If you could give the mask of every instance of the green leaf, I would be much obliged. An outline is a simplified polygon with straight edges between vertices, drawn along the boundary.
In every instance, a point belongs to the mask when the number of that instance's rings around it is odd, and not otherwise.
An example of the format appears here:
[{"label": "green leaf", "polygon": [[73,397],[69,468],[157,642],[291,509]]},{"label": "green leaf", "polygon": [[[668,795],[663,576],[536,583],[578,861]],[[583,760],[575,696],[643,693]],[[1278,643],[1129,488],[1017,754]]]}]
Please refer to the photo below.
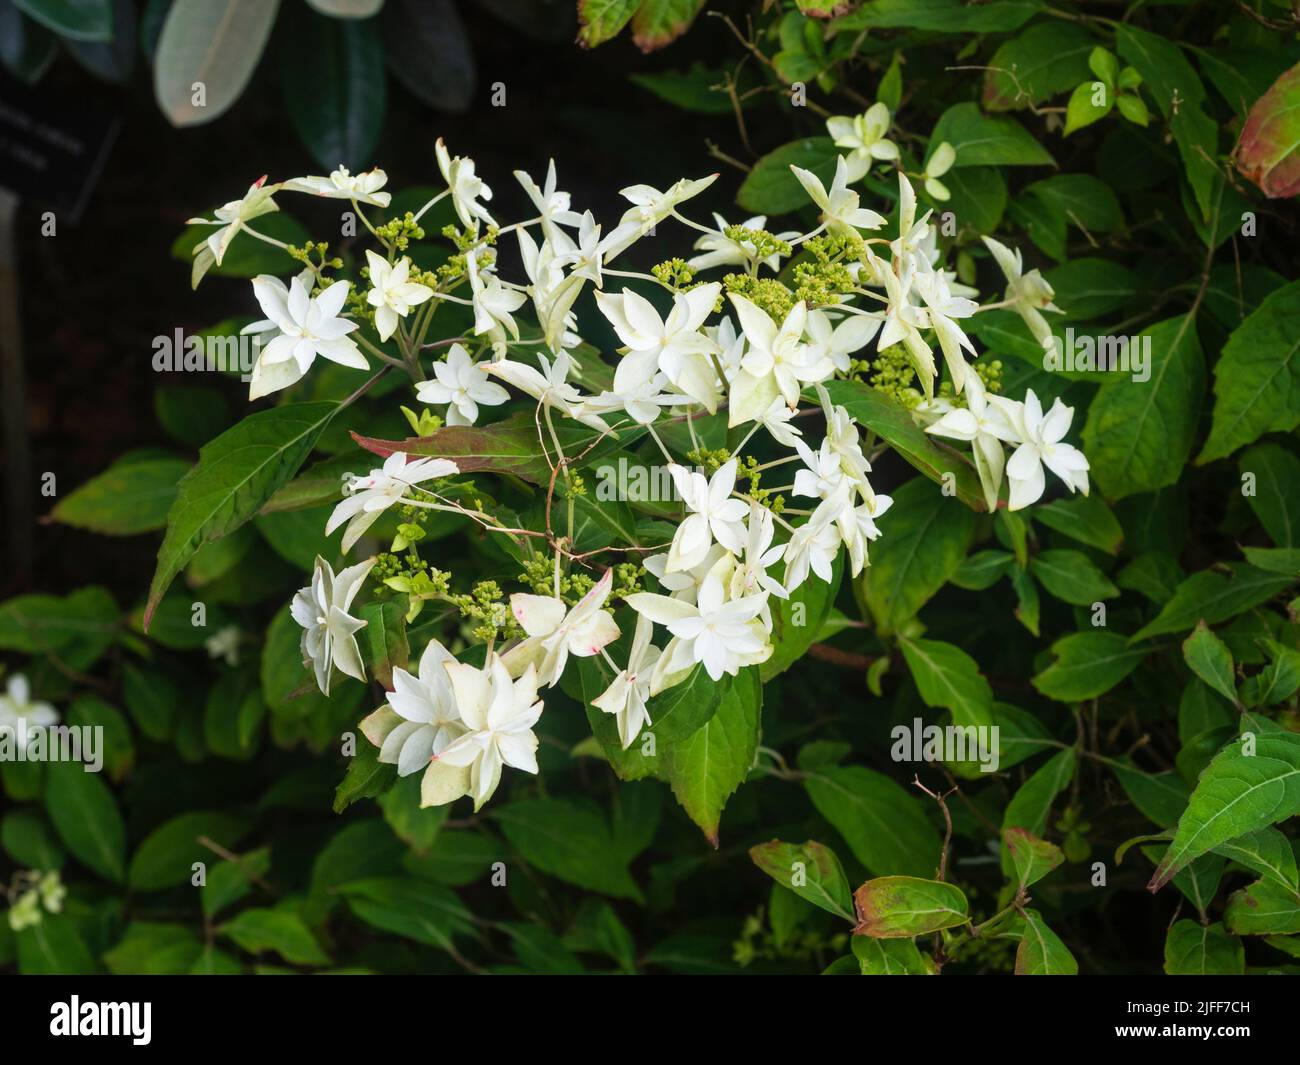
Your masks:
[{"label": "green leaf", "polygon": [[1101,600],[1118,596],[1119,590],[1086,555],[1078,551],[1063,549],[1048,549],[1040,552],[1030,560],[1030,571],[1047,592],[1063,602],[1081,606],[1091,606]]},{"label": "green leaf", "polygon": [[579,27],[578,42],[585,47],[594,47],[615,37],[628,23],[639,6],[642,0],[579,0],[578,7]]},{"label": "green leaf", "polygon": [[[843,573],[843,559],[837,557],[834,565],[833,578],[829,583],[818,578],[806,580],[785,599],[773,598],[769,600],[772,619],[772,629],[769,639],[773,647],[772,655],[759,666],[761,679],[765,683],[797,663],[817,639],[833,607]],[[656,721],[652,711],[651,722]]]},{"label": "green leaf", "polygon": [[754,863],[783,887],[824,910],[851,922],[855,920],[852,891],[838,858],[832,850],[817,842],[809,841],[801,845],[774,841],[750,847],[749,854]]},{"label": "green leaf", "polygon": [[145,461],[120,461],[99,476],[80,486],[57,504],[51,512],[51,518],[62,523],[106,535],[133,535],[161,528],[165,525],[167,513],[176,495],[177,483],[191,466],[183,459],[162,458]]},{"label": "green leaf", "polygon": [[[257,66],[269,38],[278,10],[280,0],[174,0],[167,12],[154,57],[154,93],[161,111],[174,126],[190,126],[212,121],[229,109],[239,98]],[[204,93],[201,105],[196,98],[196,83],[202,84]]]},{"label": "green leaf", "polygon": [[[1057,796],[1070,784],[1077,767],[1077,755],[1072,747],[1057,752],[1025,781],[1009,802],[1003,816],[1002,826],[1004,837],[1009,829],[1022,828],[1035,837],[1041,837],[1046,830],[1051,808]],[[1014,868],[1011,849],[1004,845],[1002,852],[1002,869],[1008,873]]]},{"label": "green leaf", "polygon": [[1300,281],[1295,281],[1270,293],[1230,335],[1214,368],[1214,407],[1210,434],[1195,462],[1199,465],[1223,457],[1269,432],[1288,432],[1300,424]]},{"label": "green leaf", "polygon": [[181,975],[189,972],[200,954],[201,945],[196,932],[182,924],[132,919],[120,941],[102,957],[113,975]]},{"label": "green leaf", "polygon": [[780,146],[757,160],[737,192],[736,201],[746,211],[770,216],[790,213],[811,203],[807,193],[789,168],[793,165],[811,171],[828,187],[833,179],[839,152],[830,137],[820,136],[802,139]]},{"label": "green leaf", "polygon": [[445,950],[453,950],[456,938],[471,936],[474,931],[472,916],[451,889],[428,881],[411,878],[372,878],[350,882],[340,887],[354,915],[377,929]]},{"label": "green leaf", "polygon": [[114,14],[111,0],[12,0],[14,7],[60,36],[75,41],[109,42],[114,38]]},{"label": "green leaf", "polygon": [[[1056,293],[1054,302],[1064,311],[1064,319],[1077,321],[1102,318],[1131,304],[1146,285],[1138,274],[1124,266],[1099,258],[1077,258],[1046,271],[1045,277]],[[1095,498],[1082,496],[1074,498]]]},{"label": "green leaf", "polygon": [[1284,198],[1293,196],[1300,192],[1300,156],[1297,152],[1297,145],[1300,141],[1300,123],[1295,115],[1300,102],[1300,63],[1282,74],[1272,86],[1252,106],[1242,129],[1237,150],[1237,168],[1271,198]]},{"label": "green leaf", "polygon": [[409,661],[409,649],[405,619],[408,604],[406,595],[399,595],[387,600],[373,602],[361,607],[360,617],[367,622],[366,629],[368,660],[372,673],[386,689],[392,689],[392,673],[394,668],[406,669]]},{"label": "green leaf", "polygon": [[1185,172],[1203,216],[1209,218],[1212,190],[1217,174],[1217,123],[1204,112],[1205,90],[1195,70],[1174,41],[1128,24],[1116,26],[1116,42],[1119,55],[1141,73],[1144,85],[1169,123]]},{"label": "green leaf", "polygon": [[1235,862],[1292,892],[1300,891],[1300,876],[1297,872],[1297,859],[1290,840],[1277,829],[1267,826],[1254,832],[1239,836],[1213,847],[1213,852]]},{"label": "green leaf", "polygon": [[186,882],[193,877],[193,862],[211,863],[216,853],[200,841],[201,836],[229,850],[247,830],[247,821],[229,813],[198,811],[182,814],[169,820],[146,837],[133,855],[128,874],[128,883],[136,891],[156,891]]},{"label": "green leaf", "polygon": [[718,683],[711,680],[702,664],[697,664],[683,681],[658,694],[646,703],[656,741],[676,742],[685,739],[702,727],[716,714],[733,682],[731,677],[725,676]]},{"label": "green leaf", "polygon": [[1228,647],[1201,621],[1191,636],[1186,639],[1182,646],[1183,657],[1189,667],[1197,676],[1214,690],[1232,702],[1237,701],[1233,660]]},{"label": "green leaf", "polygon": [[950,582],[956,586],[967,590],[980,591],[989,588],[1007,573],[1014,561],[1014,556],[1008,552],[992,549],[988,549],[968,555],[950,578]]},{"label": "green leaf", "polygon": [[1179,773],[1173,770],[1159,773],[1148,773],[1138,769],[1126,760],[1116,760],[1109,763],[1126,794],[1140,812],[1154,823],[1162,828],[1172,828],[1186,808],[1190,795],[1190,789]]},{"label": "green leaf", "polygon": [[1055,165],[1052,157],[1030,133],[1014,119],[1004,115],[991,116],[981,113],[977,104],[965,101],[948,108],[939,119],[928,141],[933,146],[948,141],[956,150],[955,167],[1017,165]]},{"label": "green leaf", "polygon": [[223,910],[246,896],[252,889],[254,881],[264,878],[270,870],[270,849],[264,847],[238,856],[238,861],[220,861],[210,867],[201,891],[201,904],[205,918],[211,919]]},{"label": "green leaf", "polygon": [[[956,451],[940,443],[916,425],[911,413],[884,393],[860,382],[834,381],[826,383],[833,404],[844,406],[856,421],[877,434],[915,468],[931,480],[941,484],[950,483],[958,499],[974,510],[986,510],[983,494],[973,467]],[[884,542],[884,537],[874,546],[873,555]]]},{"label": "green leaf", "polygon": [[90,869],[116,883],[121,883],[125,872],[126,837],[124,824],[113,794],[95,774],[87,772],[82,764],[71,762],[49,763],[45,793],[46,810],[60,837],[74,856]]},{"label": "green leaf", "polygon": [[1280,549],[1300,546],[1300,495],[1295,489],[1300,483],[1300,459],[1279,444],[1263,442],[1242,452],[1237,463],[1245,485],[1247,475],[1251,475],[1252,493],[1246,495],[1247,501],[1269,536]]},{"label": "green leaf", "polygon": [[201,450],[198,464],[179,482],[177,499],[168,514],[167,529],[158,557],[145,614],[146,629],[159,600],[174,578],[199,548],[230,533],[252,517],[271,495],[291,478],[304,461],[339,405],[331,402],[286,405],[255,413],[214,439]]},{"label": "green leaf", "polygon": [[1038,838],[1023,828],[1011,827],[1003,831],[1002,838],[1010,854],[1018,885],[1021,890],[1040,880],[1064,862],[1065,856],[1056,845]]},{"label": "green leaf", "polygon": [[1056,657],[1054,662],[1032,679],[1033,686],[1045,696],[1063,702],[1078,702],[1104,694],[1128,676],[1151,651],[1151,647],[1135,646],[1124,636],[1102,631],[1085,631],[1064,636],[1051,645],[1051,651]]},{"label": "green leaf", "polygon": [[28,809],[11,810],[0,821],[0,844],[17,866],[37,871],[54,871],[62,868],[66,858],[66,854],[51,827],[38,811]]},{"label": "green leaf", "polygon": [[286,110],[300,138],[323,168],[331,170],[341,164],[358,171],[368,166],[383,124],[386,105],[386,82],[383,47],[377,20],[328,19],[314,15],[296,20],[282,52],[282,81]]},{"label": "green leaf", "polygon": [[1131,638],[1135,641],[1159,635],[1189,631],[1201,620],[1211,625],[1227,620],[1268,600],[1294,583],[1292,579],[1241,563],[1228,563],[1223,566],[1229,572],[1225,575],[1217,570],[1206,570],[1192,575],[1181,583],[1156,617]]},{"label": "green leaf", "polygon": [[678,743],[664,745],[660,753],[659,776],[670,784],[674,795],[690,817],[714,846],[718,846],[718,830],[722,812],[728,800],[747,776],[756,756],[761,720],[762,688],[757,669],[751,667],[742,670],[732,682],[716,712],[705,725]]},{"label": "green leaf", "polygon": [[242,911],[231,920],[218,927],[217,931],[235,942],[244,950],[253,954],[262,954],[272,950],[291,964],[314,966],[326,965],[330,960],[300,916],[290,911],[261,908],[250,908]]},{"label": "green leaf", "polygon": [[1057,174],[1025,186],[1024,192],[1050,205],[1068,220],[1071,225],[1088,233],[1109,233],[1124,228],[1125,220],[1119,200],[1113,190],[1098,178],[1086,173]]},{"label": "green leaf", "polygon": [[860,975],[933,975],[933,965],[921,954],[912,939],[881,939],[854,935],[851,942],[853,954],[858,961]]},{"label": "green leaf", "polygon": [[1142,382],[1119,379],[1103,384],[1090,406],[1082,437],[1096,483],[1106,497],[1111,500],[1172,485],[1178,480],[1190,455],[1204,390],[1204,361],[1194,321],[1188,314],[1152,325],[1128,344],[1149,345],[1149,380]]},{"label": "green leaf", "polygon": [[1073,23],[1050,21],[1033,25],[1019,35],[1002,42],[990,61],[984,78],[982,104],[987,111],[1023,109],[1039,104],[1071,88],[1088,76],[1088,55],[1096,40],[1084,27]]},{"label": "green leaf", "polygon": [[636,73],[629,75],[629,80],[651,92],[660,99],[683,110],[705,114],[731,114],[733,107],[731,98],[724,89],[726,73],[718,67],[708,66],[697,60],[686,70],[670,70],[648,73]]},{"label": "green leaf", "polygon": [[[1107,87],[1097,88],[1097,82],[1086,81],[1076,86],[1067,103],[1063,136],[1067,136],[1100,120],[1109,114],[1115,103],[1114,91]],[[1100,95],[1101,103],[1096,102]]]},{"label": "green leaf", "polygon": [[960,727],[992,725],[992,690],[972,658],[955,645],[941,641],[903,636],[900,646],[922,699],[929,707],[944,707],[952,712],[953,723]]},{"label": "green leaf", "polygon": [[686,32],[706,0],[641,0],[632,20],[632,39],[640,50],[647,53],[662,48]]},{"label": "green leaf", "polygon": [[379,750],[367,740],[358,739],[357,751],[351,760],[344,778],[337,787],[333,804],[334,813],[341,813],[349,806],[360,799],[377,797],[389,789],[396,779],[396,766],[388,763],[380,763],[378,759]]},{"label": "green leaf", "polygon": [[860,579],[866,590],[866,599],[881,635],[898,632],[958,569],[964,559],[973,533],[974,517],[970,510],[954,499],[948,498],[923,478],[913,478],[893,494],[890,535],[871,545],[871,564]]},{"label": "green leaf", "polygon": [[1224,913],[1224,924],[1233,935],[1263,935],[1300,933],[1300,892],[1282,886],[1272,879],[1262,879],[1230,895]]},{"label": "green leaf", "polygon": [[840,833],[857,859],[872,873],[932,874],[937,867],[942,843],[919,800],[887,776],[861,766],[823,767],[808,774],[804,782],[810,798],[820,814]]},{"label": "green leaf", "polygon": [[95,962],[81,935],[67,916],[44,914],[39,923],[22,929],[15,934],[19,974],[25,975],[44,975],[67,976],[88,975],[96,972]]},{"label": "green leaf", "polygon": [[608,824],[594,809],[576,801],[563,799],[524,799],[507,804],[493,813],[511,844],[521,852],[525,860],[542,871],[583,888],[619,898],[641,899],[641,892],[627,869],[627,862],[614,845]]},{"label": "green leaf", "polygon": [[1111,510],[1100,496],[1075,494],[1035,505],[1033,511],[1034,520],[1080,542],[1111,554],[1117,554],[1123,540],[1123,530]]},{"label": "green leaf", "polygon": [[1077,961],[1062,941],[1046,924],[1037,910],[1025,909],[1022,914],[1020,943],[1017,948],[1014,971],[1016,975],[1078,975]]},{"label": "green leaf", "polygon": [[1164,951],[1164,972],[1168,975],[1240,975],[1244,973],[1244,952],[1241,942],[1226,932],[1222,924],[1203,925],[1196,921],[1184,919],[1176,922],[1167,933]]},{"label": "green leaf", "polygon": [[[1178,823],[1174,840],[1147,887],[1155,892],[1191,860],[1225,842],[1283,820],[1300,815],[1300,736],[1279,731],[1245,735],[1226,746],[1201,773],[1188,805]],[[1244,752],[1253,743],[1253,753]]]},{"label": "green leaf", "polygon": [[73,669],[84,670],[100,658],[116,640],[120,622],[119,609],[109,593],[101,587],[87,587],[61,598],[48,595],[24,595],[7,600],[0,607],[0,649],[34,655],[52,655]]},{"label": "green leaf", "polygon": [[1041,10],[1043,5],[1036,0],[999,0],[973,5],[957,0],[870,0],[835,22],[840,29],[893,28],[907,28],[952,33],[966,32],[975,33],[1015,31]]},{"label": "green leaf", "polygon": [[880,939],[909,938],[969,923],[969,906],[964,893],[953,884],[907,876],[886,876],[867,881],[855,891],[854,896],[859,922],[853,931],[855,936],[862,935]]}]

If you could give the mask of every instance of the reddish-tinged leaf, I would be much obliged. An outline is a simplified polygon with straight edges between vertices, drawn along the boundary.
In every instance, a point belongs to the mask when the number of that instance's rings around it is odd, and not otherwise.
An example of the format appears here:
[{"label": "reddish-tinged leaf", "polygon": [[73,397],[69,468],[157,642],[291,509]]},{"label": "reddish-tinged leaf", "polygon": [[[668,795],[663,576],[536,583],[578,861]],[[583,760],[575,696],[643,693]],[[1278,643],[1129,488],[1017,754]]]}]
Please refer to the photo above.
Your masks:
[{"label": "reddish-tinged leaf", "polygon": [[1242,131],[1237,151],[1237,164],[1239,171],[1253,182],[1270,198],[1284,198],[1300,194],[1300,63],[1280,76],[1273,85],[1251,108]]}]

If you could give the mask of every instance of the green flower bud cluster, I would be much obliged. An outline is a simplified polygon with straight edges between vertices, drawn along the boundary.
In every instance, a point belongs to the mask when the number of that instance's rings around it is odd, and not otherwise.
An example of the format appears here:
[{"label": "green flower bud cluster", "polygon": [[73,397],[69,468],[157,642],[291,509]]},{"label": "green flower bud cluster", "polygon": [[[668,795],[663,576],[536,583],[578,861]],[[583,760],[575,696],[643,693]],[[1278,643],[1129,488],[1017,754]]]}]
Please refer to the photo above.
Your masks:
[{"label": "green flower bud cluster", "polygon": [[860,237],[846,234],[824,234],[806,241],[803,247],[812,258],[795,264],[793,270],[796,297],[804,301],[811,307],[834,305],[840,303],[840,297],[855,290],[856,284],[847,264],[865,259],[866,249]]},{"label": "green flower bud cluster", "polygon": [[412,212],[408,211],[403,217],[393,219],[375,228],[376,235],[383,243],[399,252],[405,252],[412,240],[419,241],[425,238],[425,230],[416,220]]},{"label": "green flower bud cluster", "polygon": [[337,257],[328,258],[329,244],[325,242],[317,242],[308,240],[302,247],[290,245],[285,249],[287,254],[293,259],[309,267],[322,272],[328,269],[334,270],[341,269],[344,264],[342,259]]},{"label": "green flower bud cluster", "polygon": [[[555,557],[538,554],[525,562],[518,579],[536,595],[555,596]],[[609,602],[618,600],[645,589],[642,581],[645,571],[639,562],[623,562],[613,566],[613,579]],[[567,573],[561,572],[559,583],[559,598],[569,606],[576,604],[593,586],[597,578],[586,572],[578,571]]]},{"label": "green flower bud cluster", "polygon": [[555,494],[562,499],[588,495],[588,489],[585,481],[577,471],[572,469],[566,469],[567,476],[557,478],[555,484]]},{"label": "green flower bud cluster", "polygon": [[753,259],[758,262],[762,262],[774,255],[789,256],[792,252],[792,246],[786,241],[766,230],[750,228],[737,224],[726,226],[723,232],[727,238],[741,245],[753,245]]},{"label": "green flower bud cluster", "polygon": [[686,457],[688,465],[699,467],[710,477],[733,456],[727,448],[709,449],[701,446],[687,452]]},{"label": "green flower bud cluster", "polygon": [[676,292],[688,291],[704,282],[695,282],[695,272],[682,258],[676,257],[654,265],[651,269],[651,274],[663,284]]},{"label": "green flower bud cluster", "polygon": [[869,384],[884,393],[909,410],[915,408],[923,399],[921,391],[914,386],[915,370],[907,353],[901,345],[892,345],[878,353],[870,368]]},{"label": "green flower bud cluster", "polygon": [[758,278],[745,274],[733,274],[724,275],[723,284],[727,292],[745,297],[767,313],[777,322],[782,322],[796,301],[795,295],[785,284],[773,278]]},{"label": "green flower bud cluster", "polygon": [[447,597],[448,601],[458,609],[463,619],[470,623],[472,636],[483,643],[518,638],[524,635],[509,606],[504,592],[496,581],[484,580],[476,583],[470,593],[454,594]]}]

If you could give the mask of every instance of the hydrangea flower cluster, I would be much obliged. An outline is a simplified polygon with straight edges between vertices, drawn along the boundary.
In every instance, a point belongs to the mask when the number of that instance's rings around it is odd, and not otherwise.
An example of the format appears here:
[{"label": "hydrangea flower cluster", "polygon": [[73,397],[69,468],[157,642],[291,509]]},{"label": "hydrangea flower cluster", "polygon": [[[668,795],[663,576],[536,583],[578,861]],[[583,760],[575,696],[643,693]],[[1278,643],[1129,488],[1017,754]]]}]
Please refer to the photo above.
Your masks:
[{"label": "hydrangea flower cluster", "polygon": [[[446,188],[413,214],[372,222],[365,209],[390,205],[383,170],[265,182],[216,212],[214,234],[195,248],[194,282],[223,257],[236,233],[278,244],[255,227],[283,192],[347,200],[374,239],[359,283],[333,274],[342,263],[288,248],[306,266],[297,277],[256,277],[253,294],[266,317],[247,328],[267,337],[251,379],[250,398],[277,392],[304,378],[318,357],[357,368],[379,364],[409,372],[417,400],[438,407],[446,427],[483,426],[508,402],[523,397],[535,416],[538,449],[551,469],[545,530],[521,528],[480,498],[454,459],[439,456],[436,432],[419,455],[392,452],[380,467],[350,481],[326,528],[345,528],[343,551],[365,545],[373,522],[395,507],[402,516],[394,551],[418,542],[420,514],[455,513],[528,548],[532,591],[505,596],[492,581],[456,597],[440,570],[397,573],[371,556],[336,572],[324,558],[292,604],[307,662],[325,693],[335,672],[364,678],[356,600],[366,582],[410,593],[413,611],[430,598],[452,602],[479,624],[486,646],[473,665],[431,639],[413,671],[396,667],[386,703],[364,721],[363,732],[402,776],[422,771],[425,806],[470,795],[477,809],[494,793],[505,767],[537,773],[535,731],[545,698],[573,658],[603,658],[614,678],[592,704],[615,719],[624,748],[652,725],[654,697],[702,670],[716,682],[773,654],[773,608],[809,580],[830,581],[840,556],[854,576],[869,564],[869,544],[888,532],[891,498],[871,486],[874,435],[831,399],[826,383],[858,373],[870,350],[906,358],[925,397],[911,415],[934,436],[967,443],[989,507],[1020,509],[1044,494],[1046,467],[1074,491],[1088,492],[1087,460],[1064,439],[1074,412],[1058,402],[1046,413],[1032,390],[1020,402],[992,393],[971,361],[977,353],[964,327],[984,308],[1012,308],[1043,341],[1054,293],[1036,270],[1025,274],[1018,253],[985,239],[1008,285],[1002,301],[985,305],[945,267],[937,233],[903,169],[898,169],[897,225],[863,203],[854,185],[876,164],[899,166],[888,112],[880,104],[864,115],[831,119],[829,131],[842,152],[830,177],[791,167],[820,217],[808,232],[768,232],[765,217],[704,225],[683,211],[717,176],[621,190],[629,208],[608,227],[559,188],[553,161],[543,181],[515,172],[531,206],[528,218],[502,225],[489,211],[493,193],[468,158],[452,156],[440,139],[435,154]],[[572,550],[573,498],[584,490],[556,424],[568,421],[602,438],[654,441],[680,499],[671,542],[654,549]],[[669,259],[647,274],[615,267],[620,255],[671,221],[696,232],[693,259]],[[434,271],[419,269],[406,252],[429,209],[447,197],[460,224],[443,230],[457,251]],[[587,291],[622,345],[612,368],[585,349],[575,305]],[[698,446],[694,420],[723,411],[737,445],[720,454]],[[468,308],[469,335],[429,341],[433,316],[447,302]],[[626,659],[616,661],[607,650],[621,635],[613,612],[621,598],[637,620]],[[932,200],[948,195],[938,179],[954,162],[945,144],[921,178]],[[758,484],[764,470],[797,463],[785,496]],[[760,464],[744,449],[761,432],[786,456]],[[514,278],[498,267],[509,241],[523,269]],[[948,388],[936,396],[937,348]],[[418,434],[436,421],[407,412]]]}]

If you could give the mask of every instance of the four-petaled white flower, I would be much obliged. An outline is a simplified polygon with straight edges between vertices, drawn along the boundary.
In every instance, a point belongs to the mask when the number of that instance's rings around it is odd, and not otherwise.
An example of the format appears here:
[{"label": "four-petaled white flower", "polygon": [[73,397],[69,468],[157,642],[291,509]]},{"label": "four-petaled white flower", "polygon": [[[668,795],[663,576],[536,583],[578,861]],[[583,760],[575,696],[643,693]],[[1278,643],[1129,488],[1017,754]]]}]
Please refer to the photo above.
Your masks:
[{"label": "four-petaled white flower", "polygon": [[398,327],[399,319],[405,317],[413,307],[422,304],[433,296],[433,290],[429,286],[409,281],[411,261],[405,256],[396,263],[391,264],[368,248],[366,252],[371,287],[367,294],[367,302],[375,308],[375,326],[381,340],[388,340]]},{"label": "four-petaled white flower", "polygon": [[602,577],[571,610],[559,598],[521,593],[510,596],[511,611],[527,635],[526,639],[503,655],[503,659],[512,674],[519,674],[526,667],[536,667],[538,685],[552,686],[561,678],[570,653],[579,657],[590,657],[618,638],[620,631],[612,615],[604,607],[612,586],[613,570],[608,568]]},{"label": "four-petaled white flower", "polygon": [[446,358],[433,364],[434,379],[421,382],[416,385],[417,396],[422,403],[448,405],[446,425],[473,425],[478,417],[480,404],[490,406],[500,405],[508,400],[509,395],[504,388],[488,379],[485,365],[474,363],[463,346],[457,342],[449,348]]},{"label": "four-petaled white flower", "polygon": [[329,198],[354,200],[358,202],[385,208],[391,204],[391,193],[381,191],[387,181],[386,172],[378,167],[352,176],[347,167],[340,166],[328,176],[308,176],[287,181],[282,186],[286,190],[303,192]]},{"label": "four-petaled white flower", "polygon": [[555,161],[550,159],[544,187],[540,187],[524,170],[514,170],[514,175],[529,197],[538,211],[543,232],[547,239],[559,246],[571,241],[559,226],[579,227],[583,217],[571,209],[571,198],[568,192],[558,190]]},{"label": "four-petaled white flower", "polygon": [[435,153],[441,174],[449,189],[455,212],[464,226],[476,232],[480,221],[492,226],[496,224],[488,210],[479,200],[491,201],[493,192],[476,174],[473,159],[451,155],[440,137],[435,144]]},{"label": "four-petaled white flower", "polygon": [[221,265],[226,251],[234,238],[250,220],[280,210],[272,196],[282,188],[280,184],[266,185],[266,174],[253,183],[242,198],[230,201],[215,210],[213,219],[198,217],[189,219],[187,225],[214,225],[220,227],[193,248],[192,287],[196,286],[213,264]]},{"label": "four-petaled white flower", "polygon": [[356,635],[368,623],[348,614],[351,604],[375,562],[372,558],[342,570],[336,575],[327,561],[318,555],[311,584],[296,593],[291,603],[291,616],[304,630],[301,641],[304,664],[313,669],[320,691],[328,696],[333,667],[356,679],[364,680],[365,676]]},{"label": "four-petaled white flower", "polygon": [[811,199],[822,210],[822,219],[829,232],[847,235],[855,235],[858,229],[877,229],[885,224],[885,218],[877,212],[861,207],[858,193],[849,189],[848,165],[844,156],[837,158],[836,171],[831,187],[828,191],[819,177],[808,170],[792,165],[791,169]]},{"label": "four-petaled white flower", "polygon": [[672,572],[692,569],[706,555],[714,540],[733,554],[742,551],[744,542],[744,520],[748,507],[742,500],[731,498],[738,467],[737,461],[733,458],[719,468],[710,480],[675,463],[668,467],[676,487],[690,513],[678,527],[669,550],[666,571]]},{"label": "four-petaled white flower", "polygon": [[966,391],[967,408],[952,408],[925,429],[930,434],[971,442],[977,470],[989,510],[996,510],[1004,469],[1003,442],[1018,442],[1017,431],[1002,406],[989,402],[983,382],[977,373],[972,372],[968,377]]},{"label": "four-petaled white flower", "polygon": [[891,122],[890,110],[883,102],[876,102],[866,112],[853,117],[837,116],[827,119],[826,127],[836,146],[848,150],[845,156],[848,182],[856,182],[866,175],[875,161],[887,161],[899,158],[899,148],[887,136]]},{"label": "four-petaled white flower", "polygon": [[703,179],[680,179],[664,192],[643,184],[630,186],[620,190],[620,194],[633,205],[622,216],[618,225],[603,241],[605,260],[612,259],[637,240],[653,231],[658,224],[670,216],[679,204],[697,195],[714,182],[719,175],[715,173]]},{"label": "four-petaled white flower", "polygon": [[1030,388],[1022,405],[1000,403],[1012,423],[1021,442],[1006,464],[1006,473],[1009,484],[1008,510],[1018,510],[1040,499],[1045,487],[1044,465],[1059,477],[1072,491],[1089,492],[1088,461],[1083,453],[1071,445],[1062,441],[1073,419],[1073,408],[1065,406],[1058,396],[1050,410],[1044,415],[1037,395]]},{"label": "four-petaled white flower", "polygon": [[478,266],[476,255],[467,255],[466,260],[475,317],[475,335],[487,334],[502,339],[507,332],[516,341],[519,337],[519,329],[511,314],[528,301],[525,293],[505,286],[495,274],[483,272]]},{"label": "four-petaled white flower", "polygon": [[1024,273],[1021,253],[1018,249],[1013,251],[992,238],[986,236],[982,238],[1008,282],[1005,297],[1011,307],[1025,322],[1031,333],[1046,349],[1055,343],[1051,328],[1041,311],[1064,313],[1054,303],[1054,290],[1037,269]]},{"label": "four-petaled white flower", "polygon": [[653,624],[645,615],[638,615],[627,666],[619,672],[601,695],[592,700],[592,705],[616,718],[622,747],[628,748],[645,726],[651,724],[646,704],[649,697],[653,670],[661,655],[661,649],[651,643]]},{"label": "four-petaled white flower", "polygon": [[326,536],[330,535],[345,522],[349,524],[342,540],[341,549],[346,553],[380,516],[387,509],[399,501],[412,486],[428,480],[455,475],[460,471],[454,461],[433,457],[410,459],[402,452],[395,452],[387,457],[382,468],[374,469],[366,476],[352,478],[346,487],[347,497],[335,507],[325,527]]},{"label": "four-petaled white flower", "polygon": [[5,693],[0,696],[0,733],[11,732],[16,743],[22,735],[28,744],[35,738],[31,730],[35,727],[45,728],[57,724],[59,715],[52,705],[47,702],[32,699],[29,683],[25,675],[14,673],[8,679]]},{"label": "four-petaled white flower", "polygon": [[250,378],[250,399],[256,399],[294,384],[304,376],[317,355],[345,366],[366,370],[369,365],[349,333],[357,329],[357,323],[340,317],[349,287],[349,281],[337,281],[312,298],[301,276],[293,278],[288,288],[278,279],[269,275],[260,275],[252,281],[255,296],[267,318],[244,327],[242,334],[263,333],[274,329],[278,334],[262,347]]},{"label": "four-petaled white flower", "polygon": [[764,593],[727,600],[721,578],[714,572],[702,583],[695,603],[646,592],[631,594],[626,601],[634,610],[656,623],[664,625],[676,639],[664,653],[671,656],[666,668],[671,672],[700,662],[712,680],[717,681],[725,674],[735,675],[742,666],[761,660],[767,647],[764,629],[759,617],[768,596]]},{"label": "four-petaled white flower", "polygon": [[558,411],[602,432],[608,432],[608,426],[586,407],[586,398],[567,380],[572,360],[567,353],[562,352],[552,361],[542,354],[538,356],[542,370],[511,360],[502,360],[487,364],[486,370],[536,399],[544,406]]},{"label": "four-petaled white flower", "polygon": [[393,690],[388,694],[387,705],[400,718],[384,738],[378,757],[380,762],[397,765],[399,776],[407,776],[428,766],[431,760],[442,752],[465,731],[454,697],[447,665],[456,661],[438,640],[431,640],[420,658],[417,676],[400,667],[392,670]]},{"label": "four-petaled white flower", "polygon": [[619,392],[630,391],[657,371],[662,371],[675,387],[713,412],[717,407],[718,375],[710,355],[717,351],[717,345],[701,331],[702,324],[714,306],[722,285],[713,281],[676,296],[667,318],[662,318],[649,301],[631,290],[615,295],[596,292],[598,306],[629,350],[621,359],[615,372],[614,389]]},{"label": "four-petaled white flower", "polygon": [[504,764],[536,775],[538,739],[532,729],[540,717],[544,705],[538,698],[538,679],[535,668],[530,665],[521,677],[514,681],[499,656],[491,653],[483,670],[454,661],[444,664],[450,676],[456,707],[466,731],[435,757],[435,763],[469,769],[468,790],[477,811],[497,789]]},{"label": "four-petaled white flower", "polygon": [[833,566],[841,544],[840,532],[835,522],[840,510],[850,505],[847,493],[838,493],[819,504],[807,521],[794,530],[786,547],[783,585],[790,593],[803,584],[810,570],[823,581],[830,582],[833,578]]}]

